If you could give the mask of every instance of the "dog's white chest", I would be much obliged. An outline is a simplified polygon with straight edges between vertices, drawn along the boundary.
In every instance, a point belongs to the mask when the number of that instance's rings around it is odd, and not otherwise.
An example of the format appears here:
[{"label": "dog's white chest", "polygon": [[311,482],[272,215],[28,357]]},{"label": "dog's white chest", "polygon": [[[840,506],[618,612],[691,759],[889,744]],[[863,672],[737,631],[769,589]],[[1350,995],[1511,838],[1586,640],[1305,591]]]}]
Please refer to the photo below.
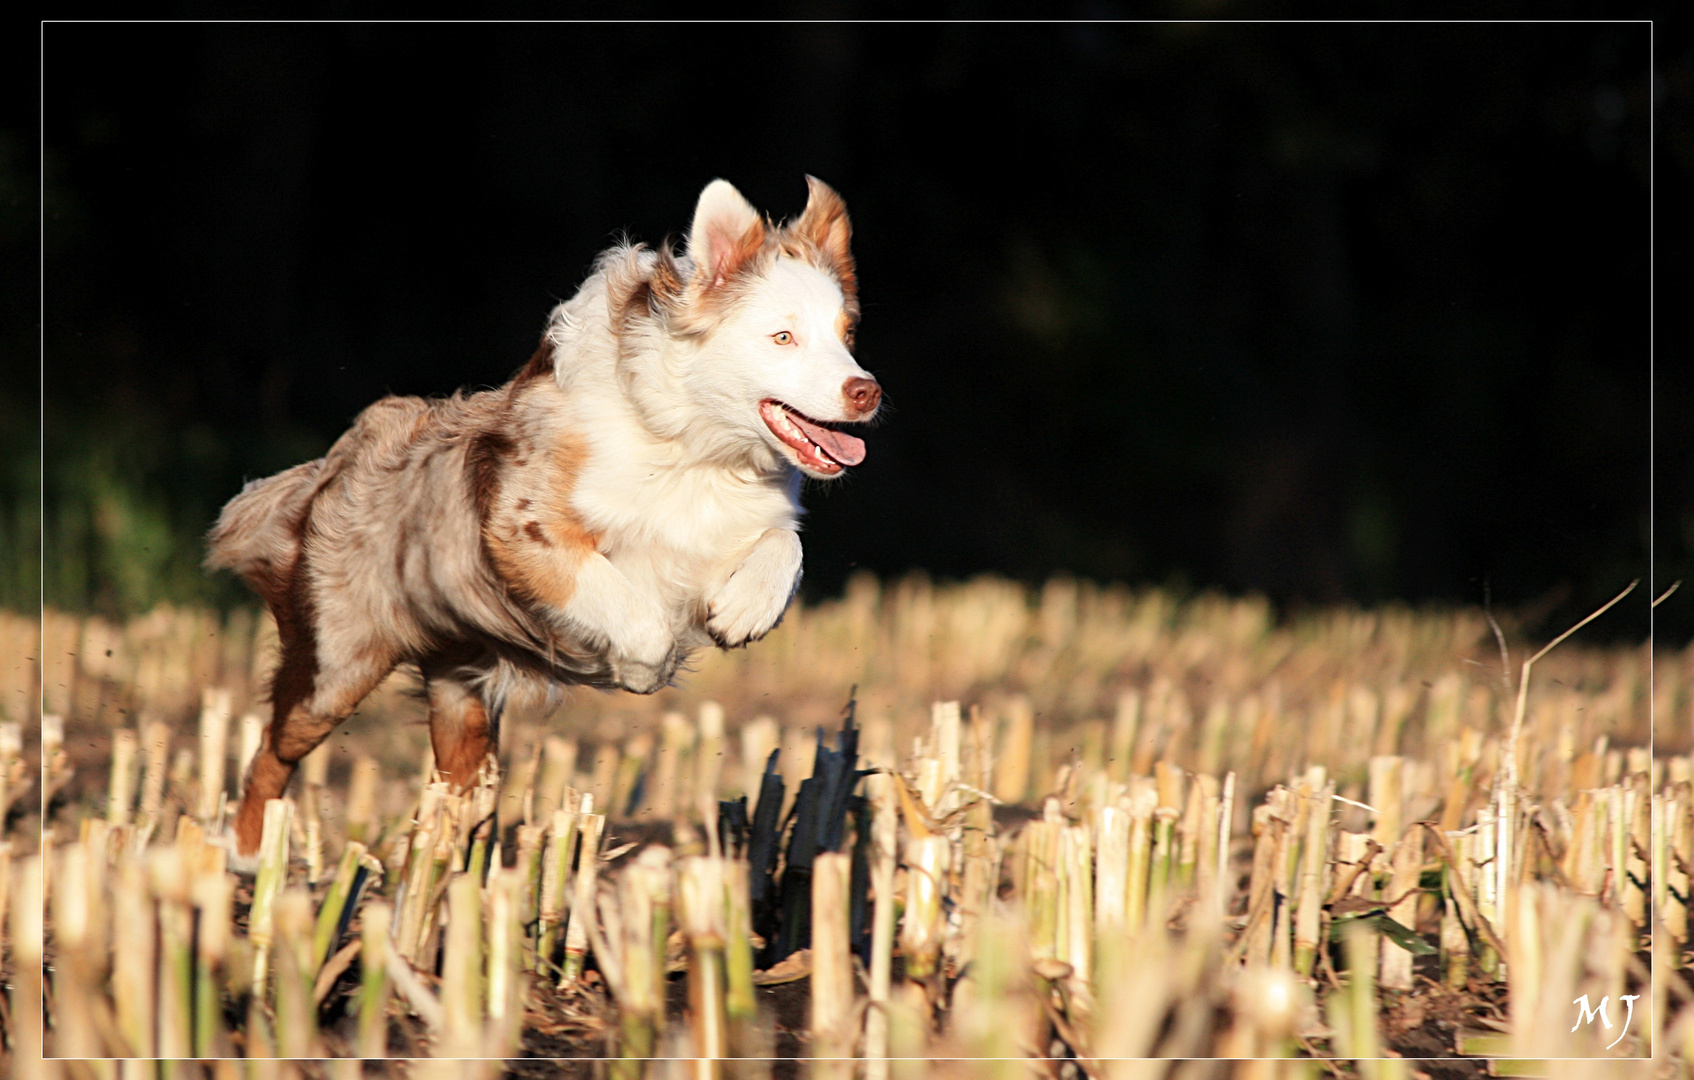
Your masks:
[{"label": "dog's white chest", "polygon": [[649,465],[645,469],[630,461],[599,469],[589,467],[574,500],[586,520],[602,531],[601,551],[634,581],[643,582],[670,605],[696,600],[720,586],[767,528],[793,528],[799,513],[790,495],[776,483],[708,465]]}]

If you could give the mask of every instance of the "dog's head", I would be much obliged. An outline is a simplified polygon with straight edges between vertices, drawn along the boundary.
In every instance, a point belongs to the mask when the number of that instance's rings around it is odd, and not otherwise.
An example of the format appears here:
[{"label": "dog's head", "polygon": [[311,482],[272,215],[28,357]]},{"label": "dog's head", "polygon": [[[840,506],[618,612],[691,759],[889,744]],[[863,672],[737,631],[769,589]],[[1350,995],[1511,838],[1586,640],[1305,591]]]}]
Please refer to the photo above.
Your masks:
[{"label": "dog's head", "polygon": [[[864,443],[838,426],[870,421],[882,401],[880,384],[853,358],[854,332],[859,313],[848,216],[842,199],[828,185],[808,176],[809,200],[801,217],[778,227],[763,218],[729,182],[714,180],[700,194],[683,257],[661,248],[650,267],[645,308],[667,340],[659,343],[664,373],[625,371],[645,420],[659,428],[686,427],[692,435],[773,470],[784,460],[814,479],[832,479],[865,458]],[[625,352],[626,360],[638,366],[645,362]]]}]

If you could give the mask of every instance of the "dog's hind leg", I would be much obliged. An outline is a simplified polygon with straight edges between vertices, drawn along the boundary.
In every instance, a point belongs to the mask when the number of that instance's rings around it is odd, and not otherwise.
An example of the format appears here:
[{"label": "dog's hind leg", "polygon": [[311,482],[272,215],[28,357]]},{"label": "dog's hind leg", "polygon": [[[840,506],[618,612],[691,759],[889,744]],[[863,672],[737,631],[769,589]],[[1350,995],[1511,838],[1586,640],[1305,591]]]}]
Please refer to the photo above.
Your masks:
[{"label": "dog's hind leg", "polygon": [[443,779],[459,790],[475,783],[487,757],[496,751],[499,715],[498,705],[490,706],[480,687],[464,677],[462,670],[426,662],[421,665],[428,697],[430,734],[436,769]]},{"label": "dog's hind leg", "polygon": [[377,649],[358,650],[344,662],[320,669],[316,635],[286,625],[279,619],[279,635],[282,639],[282,658],[272,683],[272,720],[248,770],[242,798],[235,822],[236,851],[245,857],[258,851],[266,801],[281,797],[301,759],[317,747],[392,670],[396,661],[390,653]]}]

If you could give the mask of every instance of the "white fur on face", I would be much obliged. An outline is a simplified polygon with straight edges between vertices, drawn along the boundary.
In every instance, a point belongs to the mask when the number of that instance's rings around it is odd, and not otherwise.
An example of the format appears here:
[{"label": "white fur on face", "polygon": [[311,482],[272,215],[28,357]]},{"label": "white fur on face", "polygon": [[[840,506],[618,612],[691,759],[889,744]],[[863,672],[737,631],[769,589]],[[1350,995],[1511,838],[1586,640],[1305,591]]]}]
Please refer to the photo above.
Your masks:
[{"label": "white fur on face", "polygon": [[[850,379],[871,377],[854,358],[837,332],[843,321],[844,298],[838,285],[821,270],[792,258],[779,258],[706,338],[680,373],[688,398],[708,408],[714,420],[746,441],[746,451],[768,469],[781,461],[796,462],[793,452],[775,437],[759,416],[759,403],[771,398],[819,422],[847,422],[861,419],[849,412],[842,386]],[[780,344],[778,334],[791,334],[791,343]]]}]

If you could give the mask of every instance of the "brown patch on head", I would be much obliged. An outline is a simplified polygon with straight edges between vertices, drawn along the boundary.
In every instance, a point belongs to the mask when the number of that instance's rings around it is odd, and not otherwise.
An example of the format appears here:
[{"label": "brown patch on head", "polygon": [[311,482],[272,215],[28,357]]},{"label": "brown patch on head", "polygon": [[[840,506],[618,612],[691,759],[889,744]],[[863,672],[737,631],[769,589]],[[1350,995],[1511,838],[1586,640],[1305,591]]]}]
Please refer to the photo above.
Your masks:
[{"label": "brown patch on head", "polygon": [[844,202],[832,188],[814,177],[808,176],[809,199],[801,217],[783,228],[785,237],[804,251],[804,257],[834,277],[843,292],[849,323],[856,322],[859,314],[855,263],[850,250],[851,226]]},{"label": "brown patch on head", "polygon": [[695,272],[696,281],[700,282],[703,291],[708,293],[724,287],[743,271],[765,246],[767,231],[763,220],[755,220],[738,236],[719,234],[712,236],[709,250],[709,262],[697,266]]},{"label": "brown patch on head", "polygon": [[538,522],[534,521],[524,523],[523,530],[524,534],[534,541],[546,547],[553,547],[552,543],[542,530]]},{"label": "brown patch on head", "polygon": [[691,275],[683,282],[680,265],[668,243],[662,247],[651,280],[651,311],[667,319],[670,330],[685,334],[701,333],[744,293],[744,285],[761,271],[774,251],[773,234],[762,220],[755,220],[738,236],[715,234],[706,247],[704,259],[696,262]]},{"label": "brown patch on head", "polygon": [[[637,317],[663,318],[670,333],[697,334],[707,331],[724,310],[744,295],[749,285],[781,256],[803,261],[829,275],[842,290],[846,330],[837,329],[850,349],[860,311],[855,264],[850,250],[851,226],[842,198],[826,184],[808,176],[809,198],[801,217],[777,229],[761,217],[714,232],[708,226],[699,238],[690,236],[689,253],[695,264],[686,278],[669,241],[658,248],[650,266],[639,269],[641,245],[620,249],[615,259],[601,262],[602,269],[615,272],[613,309],[624,326]],[[615,287],[624,286],[621,298]]]},{"label": "brown patch on head", "polygon": [[854,350],[856,343],[856,323],[845,309],[837,317],[835,321],[835,332],[850,352]]}]

